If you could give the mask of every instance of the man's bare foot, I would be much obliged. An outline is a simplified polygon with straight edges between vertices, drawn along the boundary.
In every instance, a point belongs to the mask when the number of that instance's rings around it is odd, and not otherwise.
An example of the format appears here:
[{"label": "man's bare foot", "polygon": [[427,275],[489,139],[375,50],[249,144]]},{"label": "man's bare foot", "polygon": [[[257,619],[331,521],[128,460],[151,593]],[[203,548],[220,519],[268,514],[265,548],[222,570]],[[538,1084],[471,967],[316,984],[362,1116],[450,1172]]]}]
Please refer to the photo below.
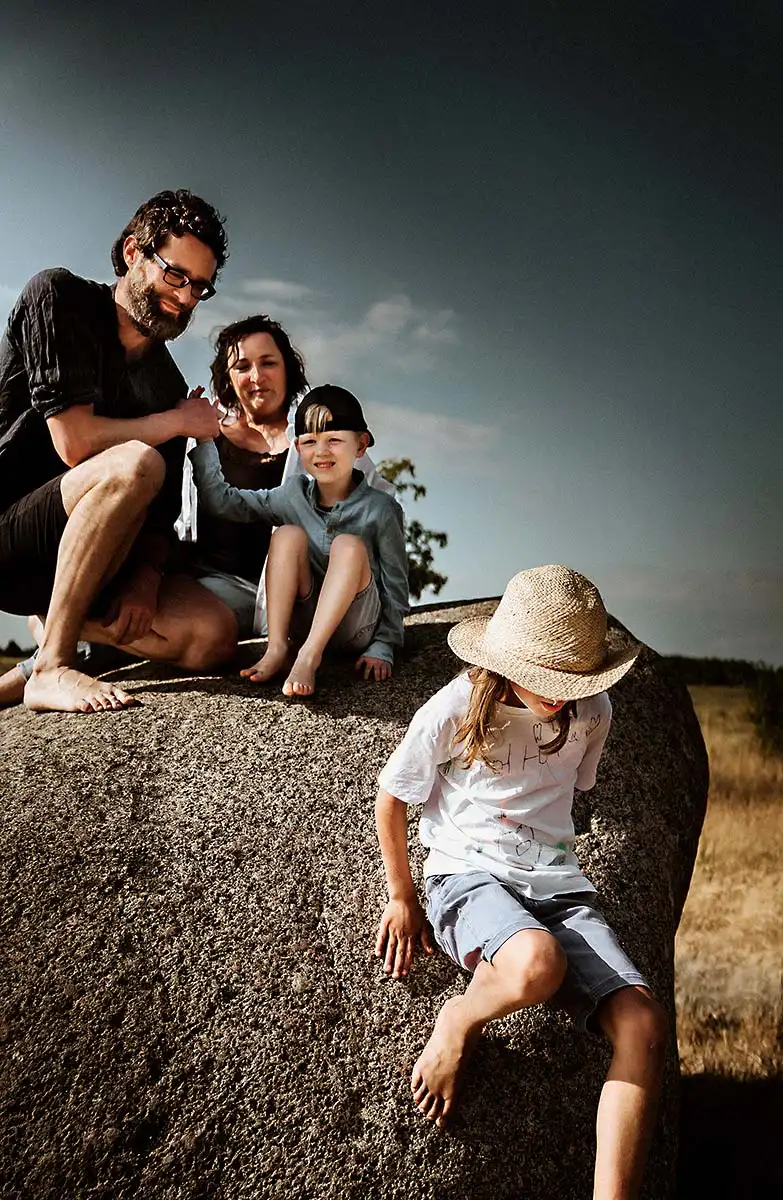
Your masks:
[{"label": "man's bare foot", "polygon": [[65,665],[34,671],[24,690],[24,702],[27,707],[35,711],[89,712],[124,708],[139,703],[136,699],[114,684],[106,681],[97,680]]},{"label": "man's bare foot", "polygon": [[287,696],[308,696],[313,694],[315,690],[315,678],[316,672],[321,662],[321,654],[315,655],[307,651],[302,647],[283,686],[283,694]]},{"label": "man's bare foot", "polygon": [[454,1103],[461,1071],[481,1033],[481,1029],[473,1029],[465,1021],[461,996],[446,1001],[438,1016],[432,1033],[413,1069],[411,1083],[414,1103],[424,1117],[443,1128]]},{"label": "man's bare foot", "polygon": [[266,682],[282,671],[288,663],[290,658],[289,648],[287,643],[275,644],[269,643],[266,652],[256,664],[249,668],[242,669],[240,674],[253,682]]},{"label": "man's bare foot", "polygon": [[0,677],[0,708],[20,703],[22,701],[27,680],[17,664]]}]

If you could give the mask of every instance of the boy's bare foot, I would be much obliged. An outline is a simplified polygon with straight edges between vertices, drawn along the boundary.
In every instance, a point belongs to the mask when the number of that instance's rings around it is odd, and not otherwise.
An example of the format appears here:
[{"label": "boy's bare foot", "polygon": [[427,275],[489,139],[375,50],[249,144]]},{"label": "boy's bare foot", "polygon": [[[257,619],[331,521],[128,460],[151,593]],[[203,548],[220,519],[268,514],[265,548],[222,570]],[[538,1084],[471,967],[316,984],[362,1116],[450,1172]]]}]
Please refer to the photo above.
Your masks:
[{"label": "boy's bare foot", "polygon": [[247,678],[253,682],[266,682],[282,671],[289,661],[289,648],[287,642],[278,645],[269,643],[266,652],[256,664],[249,668],[242,669],[240,675]]},{"label": "boy's bare foot", "polygon": [[438,1016],[432,1033],[413,1069],[411,1083],[414,1103],[424,1117],[443,1128],[454,1103],[461,1071],[482,1031],[467,1024],[462,1013],[462,998],[456,997],[446,1001]]},{"label": "boy's bare foot", "polygon": [[27,680],[17,664],[3,674],[0,678],[0,708],[20,703],[22,701]]},{"label": "boy's bare foot", "polygon": [[287,696],[308,696],[313,694],[315,690],[315,678],[316,672],[321,662],[321,655],[308,652],[303,647],[298,654],[288,677],[283,686],[283,694]]},{"label": "boy's bare foot", "polygon": [[139,703],[136,699],[114,684],[106,681],[97,680],[73,668],[64,665],[51,668],[36,670],[28,681],[24,690],[24,703],[28,708],[37,711],[89,712],[124,708]]}]

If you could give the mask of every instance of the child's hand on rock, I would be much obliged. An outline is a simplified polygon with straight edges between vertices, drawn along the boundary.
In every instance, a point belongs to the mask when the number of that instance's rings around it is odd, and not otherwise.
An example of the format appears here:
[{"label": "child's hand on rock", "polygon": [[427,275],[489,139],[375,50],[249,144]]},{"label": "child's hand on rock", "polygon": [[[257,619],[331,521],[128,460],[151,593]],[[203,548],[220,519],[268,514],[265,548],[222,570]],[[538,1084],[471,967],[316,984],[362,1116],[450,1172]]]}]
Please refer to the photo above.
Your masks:
[{"label": "child's hand on rock", "polygon": [[433,949],[430,933],[426,923],[425,913],[416,898],[409,900],[391,900],[387,903],[380,920],[375,950],[376,956],[384,958],[383,971],[396,979],[406,976],[410,970],[415,944],[418,938],[426,953],[431,954]]},{"label": "child's hand on rock", "polygon": [[380,681],[390,678],[392,674],[392,668],[390,664],[384,660],[372,657],[362,656],[357,660],[356,667],[357,671],[363,670],[363,679],[368,680]]}]

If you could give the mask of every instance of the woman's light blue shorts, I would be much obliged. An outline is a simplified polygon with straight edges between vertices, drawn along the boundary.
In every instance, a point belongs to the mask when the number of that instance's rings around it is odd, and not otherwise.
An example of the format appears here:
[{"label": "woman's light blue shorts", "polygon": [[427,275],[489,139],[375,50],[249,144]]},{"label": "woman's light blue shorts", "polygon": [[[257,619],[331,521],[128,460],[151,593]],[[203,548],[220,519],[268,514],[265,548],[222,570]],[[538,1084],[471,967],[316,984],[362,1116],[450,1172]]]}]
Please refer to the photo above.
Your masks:
[{"label": "woman's light blue shorts", "polygon": [[230,608],[236,617],[238,628],[238,640],[244,640],[254,637],[253,627],[257,588],[257,584],[234,575],[218,571],[214,571],[194,576],[199,584],[214,594]]},{"label": "woman's light blue shorts", "polygon": [[544,900],[530,899],[514,886],[488,873],[476,871],[460,874],[433,876],[426,879],[427,912],[437,943],[459,965],[472,972],[482,958],[489,962],[506,941],[521,930],[532,929],[544,930],[555,937],[566,956],[568,965],[565,980],[551,1002],[566,1010],[579,1027],[586,1028],[600,1001],[618,989],[628,986],[649,986],[620,946],[616,936],[595,904],[594,893],[575,893]]}]

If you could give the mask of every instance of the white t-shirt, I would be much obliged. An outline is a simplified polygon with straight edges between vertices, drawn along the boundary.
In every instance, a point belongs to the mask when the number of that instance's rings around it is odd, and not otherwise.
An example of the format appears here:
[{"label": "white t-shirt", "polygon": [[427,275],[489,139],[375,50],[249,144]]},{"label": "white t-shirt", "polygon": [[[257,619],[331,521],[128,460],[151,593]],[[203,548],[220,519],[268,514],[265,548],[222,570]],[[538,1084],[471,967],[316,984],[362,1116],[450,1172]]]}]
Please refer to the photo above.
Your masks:
[{"label": "white t-shirt", "polygon": [[379,786],[405,804],[424,804],[419,837],[429,851],[425,866],[425,876],[482,870],[515,884],[533,898],[548,898],[558,894],[596,890],[581,873],[572,849],[574,836],[572,809],[574,787],[587,791],[595,784],[596,769],[611,723],[611,703],[606,692],[578,702],[565,746],[556,754],[541,754],[540,746],[557,736],[557,721],[541,721],[528,708],[499,704],[496,709],[497,737],[491,753],[501,769],[493,770],[479,758],[466,768],[453,737],[465,717],[472,687],[466,672],[441,689],[417,711],[403,739],[380,773]]}]

